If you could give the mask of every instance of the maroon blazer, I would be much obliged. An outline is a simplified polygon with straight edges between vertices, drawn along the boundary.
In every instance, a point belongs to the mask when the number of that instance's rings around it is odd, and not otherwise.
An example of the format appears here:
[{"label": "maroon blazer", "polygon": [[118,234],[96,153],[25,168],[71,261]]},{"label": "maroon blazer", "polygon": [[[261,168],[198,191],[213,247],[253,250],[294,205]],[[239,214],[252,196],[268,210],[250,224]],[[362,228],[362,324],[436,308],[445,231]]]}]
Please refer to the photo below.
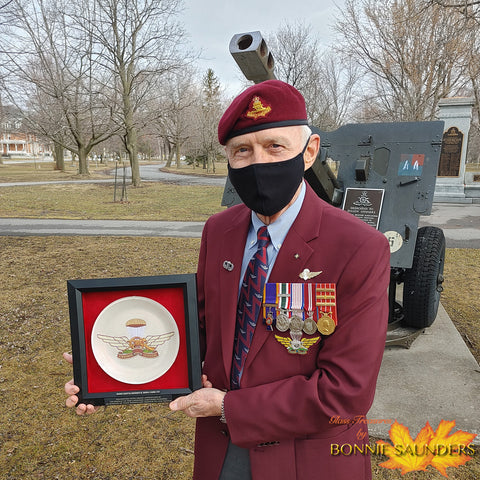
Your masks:
[{"label": "maroon blazer", "polygon": [[[279,252],[268,282],[304,282],[298,276],[305,268],[322,274],[308,281],[319,283],[336,283],[338,324],[336,330],[309,348],[306,355],[290,354],[259,319],[243,372],[241,389],[228,392],[225,400],[226,426],[216,417],[197,419],[194,478],[198,480],[213,480],[219,477],[229,440],[240,447],[249,448],[253,480],[290,480],[294,479],[359,480],[372,478],[369,454],[348,455],[348,445],[338,456],[335,445],[356,444],[360,449],[368,439],[366,424],[357,418],[366,414],[372,403],[384,347],[388,319],[389,245],[384,235],[349,214],[322,201],[308,185],[304,203]],[[250,210],[242,204],[210,217],[203,231],[197,277],[202,356],[204,360],[203,371],[216,388],[229,390],[240,271],[246,238],[250,223]],[[230,272],[222,266],[227,259],[235,266]]]}]

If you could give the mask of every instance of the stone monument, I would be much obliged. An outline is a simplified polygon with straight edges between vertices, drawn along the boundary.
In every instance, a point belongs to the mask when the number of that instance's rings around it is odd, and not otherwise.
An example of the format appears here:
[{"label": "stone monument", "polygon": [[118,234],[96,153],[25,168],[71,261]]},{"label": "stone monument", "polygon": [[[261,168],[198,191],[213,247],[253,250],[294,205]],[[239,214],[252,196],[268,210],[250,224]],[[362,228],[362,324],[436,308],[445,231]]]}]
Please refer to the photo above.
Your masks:
[{"label": "stone monument", "polygon": [[474,104],[474,99],[470,97],[459,97],[455,98],[445,98],[439,101],[439,106],[438,119],[445,122],[442,146],[436,183],[434,198],[434,202],[472,203],[471,199],[466,197],[465,192],[465,180],[466,158],[468,138],[472,116],[472,108]]}]

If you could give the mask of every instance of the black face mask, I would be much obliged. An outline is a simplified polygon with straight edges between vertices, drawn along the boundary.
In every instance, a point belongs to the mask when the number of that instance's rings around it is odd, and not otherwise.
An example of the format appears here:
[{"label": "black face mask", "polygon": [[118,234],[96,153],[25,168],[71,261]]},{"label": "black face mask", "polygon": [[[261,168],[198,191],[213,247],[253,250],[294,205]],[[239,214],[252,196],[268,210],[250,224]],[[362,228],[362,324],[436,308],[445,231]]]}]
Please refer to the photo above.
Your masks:
[{"label": "black face mask", "polygon": [[228,164],[228,174],[231,182],[244,204],[255,212],[265,216],[270,216],[280,211],[291,201],[297,190],[303,178],[304,172],[304,158],[303,156],[308,144],[308,141],[302,152],[293,158],[288,160],[271,163],[257,163],[244,167],[236,169],[232,168]]}]

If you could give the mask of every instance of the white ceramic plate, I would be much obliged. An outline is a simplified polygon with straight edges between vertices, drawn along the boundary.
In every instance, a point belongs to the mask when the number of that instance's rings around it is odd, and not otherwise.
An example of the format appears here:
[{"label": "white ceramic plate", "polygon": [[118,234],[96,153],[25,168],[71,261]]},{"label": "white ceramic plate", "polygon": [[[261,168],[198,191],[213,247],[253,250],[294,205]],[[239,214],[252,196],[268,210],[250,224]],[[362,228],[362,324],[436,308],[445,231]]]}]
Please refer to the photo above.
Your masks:
[{"label": "white ceramic plate", "polygon": [[[130,296],[116,300],[104,308],[97,318],[92,329],[91,342],[94,356],[101,368],[110,376],[119,381],[130,384],[142,384],[155,380],[167,372],[173,364],[177,356],[179,348],[179,333],[175,320],[167,309],[159,303],[149,298],[138,296]],[[141,327],[127,327],[127,322],[133,319],[140,319],[135,324],[145,324]]]}]

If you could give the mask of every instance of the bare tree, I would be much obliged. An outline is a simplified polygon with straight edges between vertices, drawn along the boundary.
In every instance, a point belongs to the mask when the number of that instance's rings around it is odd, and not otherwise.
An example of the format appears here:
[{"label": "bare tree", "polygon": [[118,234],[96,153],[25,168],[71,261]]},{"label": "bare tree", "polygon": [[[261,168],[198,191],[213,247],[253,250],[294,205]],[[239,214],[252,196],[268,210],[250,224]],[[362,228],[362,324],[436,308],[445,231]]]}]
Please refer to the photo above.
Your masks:
[{"label": "bare tree", "polygon": [[[480,33],[479,25],[480,21],[480,1],[424,0],[425,8],[429,9],[440,6],[445,9],[450,13],[454,11],[459,20],[459,31],[466,36],[469,48],[465,51],[465,75],[470,83],[470,89],[467,93],[473,95],[475,100],[475,112],[474,119],[472,123],[473,129],[472,134],[478,136],[480,132]],[[480,159],[480,149],[477,147],[468,150],[475,150],[474,154]],[[474,143],[478,144],[478,141]]]},{"label": "bare tree", "polygon": [[312,124],[317,126],[323,130],[332,131],[351,120],[352,116],[352,109],[358,99],[360,75],[358,66],[347,57],[342,59],[332,51],[328,50],[319,57],[319,66],[317,78],[312,78],[309,88],[307,96],[313,106],[310,109],[310,117],[312,120]]},{"label": "bare tree", "polygon": [[380,115],[374,120],[429,120],[434,118],[439,99],[462,90],[465,84],[463,72],[468,41],[458,24],[459,19],[455,12],[447,12],[436,4],[429,9],[416,0],[346,0],[345,7],[340,13],[336,28],[343,39],[339,44],[340,51],[354,59],[364,71],[364,83],[370,103]]},{"label": "bare tree", "polygon": [[79,29],[73,18],[66,13],[68,5],[62,0],[13,0],[9,6],[8,16],[11,29],[0,38],[0,48],[2,56],[3,86],[11,102],[21,109],[31,128],[52,140],[55,144],[68,149],[79,156],[79,174],[88,174],[87,157],[92,148],[114,134],[110,94],[110,90],[102,86],[108,83],[104,72],[95,60],[92,39],[87,35],[78,35]]},{"label": "bare tree", "polygon": [[315,117],[318,117],[317,112],[323,110],[317,106],[318,91],[315,87],[319,84],[319,67],[318,60],[320,51],[317,39],[313,36],[311,26],[304,23],[297,22],[292,24],[286,23],[281,26],[275,33],[269,36],[268,43],[275,59],[275,73],[277,78],[286,82],[298,89],[304,96],[306,100],[308,117],[312,122]]},{"label": "bare tree", "polygon": [[317,62],[315,61],[319,54],[319,47],[318,40],[313,36],[311,26],[300,22],[291,23],[285,23],[269,38],[268,43],[275,59],[275,72],[277,77],[290,84],[298,89],[305,87],[313,73],[316,73]]},{"label": "bare tree", "polygon": [[198,103],[198,89],[195,83],[194,71],[186,66],[184,71],[171,72],[165,75],[162,87],[162,96],[155,105],[157,113],[157,119],[155,123],[158,127],[159,134],[163,139],[165,145],[168,150],[168,157],[166,166],[170,167],[174,157],[177,168],[180,167],[181,150],[183,145],[196,134],[196,127],[191,120],[195,117],[195,113]]},{"label": "bare tree", "polygon": [[445,0],[426,0],[425,2],[426,6],[440,6],[444,8],[453,9],[457,10],[461,15],[469,18],[474,20],[478,23],[480,19],[480,0],[467,0],[463,1]]},{"label": "bare tree", "polygon": [[218,123],[223,112],[222,97],[222,91],[220,83],[213,70],[209,68],[203,77],[199,112],[201,117],[197,123],[200,135],[200,142],[201,154],[205,160],[203,167],[206,168],[208,173],[212,172],[215,173],[215,161],[220,147],[218,142],[217,129]]},{"label": "bare tree", "polygon": [[85,27],[90,30],[100,58],[100,63],[112,73],[114,86],[121,111],[119,122],[122,126],[124,144],[129,156],[132,172],[132,182],[135,186],[140,184],[139,168],[137,154],[138,131],[145,120],[140,113],[146,111],[145,105],[152,101],[152,91],[159,90],[161,76],[168,71],[180,68],[183,63],[183,57],[179,48],[184,37],[183,30],[174,17],[180,10],[181,0],[84,0],[85,5],[80,16]]},{"label": "bare tree", "polygon": [[338,127],[348,119],[358,83],[358,67],[347,58],[339,61],[338,57],[321,49],[318,40],[312,33],[312,27],[303,23],[286,23],[274,34],[269,37],[268,42],[275,59],[275,73],[278,78],[296,87],[305,97],[307,108],[307,112],[310,123],[325,130],[332,130]]}]

